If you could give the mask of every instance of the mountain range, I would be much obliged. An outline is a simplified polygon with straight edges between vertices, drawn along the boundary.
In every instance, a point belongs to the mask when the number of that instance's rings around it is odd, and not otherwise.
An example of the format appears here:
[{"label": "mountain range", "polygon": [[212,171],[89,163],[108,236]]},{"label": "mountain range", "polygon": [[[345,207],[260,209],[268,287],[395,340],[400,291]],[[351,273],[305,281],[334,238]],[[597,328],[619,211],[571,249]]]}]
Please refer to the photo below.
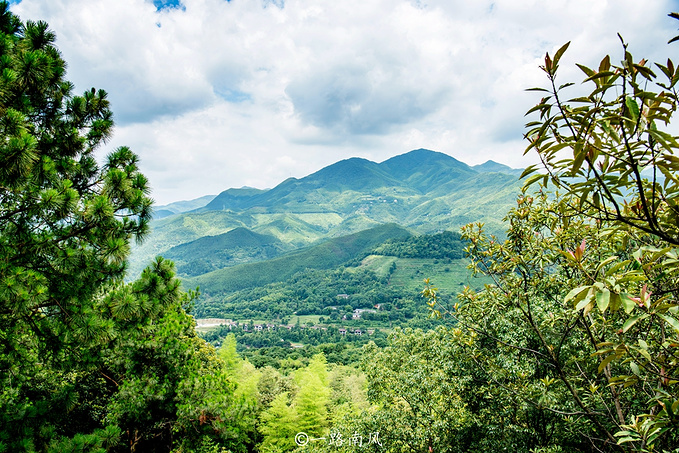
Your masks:
[{"label": "mountain range", "polygon": [[387,230],[402,234],[401,227],[416,234],[458,229],[467,223],[483,221],[490,232],[501,234],[504,229],[501,218],[514,203],[520,186],[518,178],[520,171],[492,161],[472,167],[446,154],[424,149],[418,149],[378,163],[359,158],[351,158],[337,162],[303,178],[290,178],[270,189],[230,188],[214,196],[157,207],[151,235],[144,243],[133,248],[129,274],[133,279],[156,254],[175,260],[180,277],[187,278],[209,274],[223,268],[271,259],[298,249],[386,224],[401,226]]}]

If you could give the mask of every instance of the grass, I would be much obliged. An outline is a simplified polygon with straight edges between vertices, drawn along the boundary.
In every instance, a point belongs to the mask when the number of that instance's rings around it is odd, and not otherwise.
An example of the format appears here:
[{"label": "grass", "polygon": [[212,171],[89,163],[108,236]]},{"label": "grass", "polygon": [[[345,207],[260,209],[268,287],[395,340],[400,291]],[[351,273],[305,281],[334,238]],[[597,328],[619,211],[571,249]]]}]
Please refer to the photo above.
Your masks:
[{"label": "grass", "polygon": [[443,294],[454,295],[458,293],[467,285],[476,289],[481,289],[485,284],[490,282],[488,278],[475,278],[471,276],[471,272],[467,267],[468,259],[448,260],[418,259],[412,258],[398,258],[386,256],[372,255],[363,260],[362,265],[382,276],[387,275],[389,269],[395,262],[396,268],[391,277],[390,284],[404,289],[414,295],[418,294],[424,288],[424,280],[428,278],[433,285]]},{"label": "grass", "polygon": [[398,261],[398,258],[390,256],[376,255],[370,255],[361,261],[361,267],[366,267],[381,277],[387,276],[391,267],[393,263]]},{"label": "grass", "polygon": [[296,325],[299,321],[300,325],[304,325],[309,322],[314,323],[312,324],[317,325],[320,323],[319,319],[322,315],[302,315],[298,316],[292,316],[291,319],[288,324]]}]

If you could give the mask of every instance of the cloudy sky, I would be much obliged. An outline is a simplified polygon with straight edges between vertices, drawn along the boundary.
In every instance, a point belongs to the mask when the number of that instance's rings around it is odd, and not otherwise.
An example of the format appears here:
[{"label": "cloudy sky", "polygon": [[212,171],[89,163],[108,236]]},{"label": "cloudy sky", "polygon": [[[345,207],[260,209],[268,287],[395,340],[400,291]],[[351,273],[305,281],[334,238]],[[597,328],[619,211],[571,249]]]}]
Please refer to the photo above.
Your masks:
[{"label": "cloudy sky", "polygon": [[68,77],[81,92],[94,86],[108,91],[116,121],[116,132],[108,147],[127,145],[141,156],[143,171],[151,178],[154,199],[160,204],[217,193],[230,187],[272,187],[288,177],[302,177],[340,159],[358,156],[378,162],[413,149],[427,148],[443,152],[472,165],[491,159],[519,168],[533,162],[534,156],[523,157],[523,113],[538,101],[536,94],[523,90],[546,83],[538,67],[546,51],[551,53],[567,41],[573,41],[562,63],[562,82],[583,80],[575,62],[595,67],[606,53],[616,62],[622,57],[617,32],[621,33],[635,58],[662,61],[679,54],[679,44],[665,44],[678,33],[679,23],[666,15],[679,9],[679,0],[470,0],[12,0],[12,10],[24,20],[46,20],[57,35],[57,44],[68,64]]}]

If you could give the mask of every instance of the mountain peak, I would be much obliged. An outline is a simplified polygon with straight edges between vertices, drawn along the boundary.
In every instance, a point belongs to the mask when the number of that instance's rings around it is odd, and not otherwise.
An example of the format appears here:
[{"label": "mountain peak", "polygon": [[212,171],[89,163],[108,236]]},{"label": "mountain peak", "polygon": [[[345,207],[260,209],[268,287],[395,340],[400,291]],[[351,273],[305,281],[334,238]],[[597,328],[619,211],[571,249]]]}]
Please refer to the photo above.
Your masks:
[{"label": "mountain peak", "polygon": [[385,171],[376,163],[363,158],[353,157],[348,159],[342,160],[328,166],[302,179],[302,182],[325,188],[331,190],[336,190],[353,189],[351,190],[373,188],[388,185],[398,184],[398,181]]},{"label": "mountain peak", "polygon": [[439,163],[444,162],[450,164],[455,163],[467,167],[469,166],[447,154],[427,149],[421,148],[399,155],[395,156],[379,164],[388,167],[392,167],[396,165],[401,165],[407,162],[412,162],[418,164]]},{"label": "mountain peak", "polygon": [[417,149],[404,154],[393,157],[379,164],[383,168],[393,176],[411,186],[425,193],[435,188],[443,180],[448,181],[452,178],[462,180],[477,174],[471,167],[447,154],[426,149]]},{"label": "mountain peak", "polygon": [[485,163],[473,166],[471,168],[481,173],[502,173],[514,175],[515,174],[520,174],[522,171],[522,169],[514,169],[506,165],[496,162],[492,160],[485,161]]},{"label": "mountain peak", "polygon": [[441,188],[442,184],[451,182],[460,183],[485,172],[500,172],[512,174],[509,167],[491,161],[473,168],[447,154],[427,149],[419,148],[378,163],[356,156],[336,162],[302,178],[289,178],[270,190],[261,190],[249,188],[229,189],[220,194],[206,206],[204,210],[225,210],[240,211],[254,208],[280,210],[285,204],[288,208],[305,203],[309,194],[318,189],[322,189],[327,193],[338,193],[349,191],[371,193],[385,187],[399,187],[403,190],[409,190],[424,194]]}]

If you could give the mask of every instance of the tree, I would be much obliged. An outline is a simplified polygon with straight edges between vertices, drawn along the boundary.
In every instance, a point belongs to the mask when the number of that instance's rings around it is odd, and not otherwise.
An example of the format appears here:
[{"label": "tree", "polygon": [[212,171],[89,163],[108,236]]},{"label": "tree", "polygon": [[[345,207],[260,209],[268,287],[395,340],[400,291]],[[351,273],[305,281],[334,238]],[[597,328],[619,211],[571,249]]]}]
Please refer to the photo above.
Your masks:
[{"label": "tree", "polygon": [[306,433],[311,436],[321,436],[328,425],[328,409],[330,393],[326,357],[321,353],[312,357],[307,367],[297,370],[295,374],[295,382],[299,389],[296,394],[293,402],[297,416],[297,424],[298,430]]},{"label": "tree", "polygon": [[[366,413],[360,425],[344,431],[357,432],[368,438],[371,433],[378,433],[382,443],[392,451],[404,452],[427,451],[461,451],[464,444],[464,431],[472,426],[470,415],[463,400],[471,376],[459,372],[466,362],[459,357],[454,357],[455,350],[448,341],[451,337],[445,328],[427,332],[408,329],[402,331],[398,328],[390,337],[389,346],[380,350],[372,342],[364,348],[365,355],[363,365],[368,382],[368,399],[375,407]],[[373,444],[372,448],[379,450],[380,446]]]},{"label": "tree", "polygon": [[[564,101],[563,91],[574,84],[568,83],[557,87],[557,72],[560,60],[567,48],[568,43],[556,52],[553,59],[547,54],[543,68],[548,77],[551,87],[531,89],[548,93],[530,112],[539,112],[539,120],[527,124],[528,152],[535,149],[547,173],[534,175],[526,181],[528,186],[539,179],[549,180],[558,188],[563,189],[571,196],[561,199],[564,208],[604,222],[609,222],[651,235],[672,245],[679,245],[679,160],[674,156],[679,144],[670,131],[670,122],[679,100],[676,85],[679,80],[679,70],[669,58],[665,64],[656,63],[657,76],[644,59],[636,63],[623,41],[623,61],[618,65],[612,64],[608,55],[601,60],[597,71],[578,64],[594,88],[588,95]],[[537,169],[534,165],[524,172],[524,177]]]},{"label": "tree", "polygon": [[[617,434],[622,442],[630,442],[636,449],[646,450],[679,443],[675,433],[679,424],[679,320],[677,247],[679,243],[679,161],[675,155],[679,145],[670,123],[679,102],[676,86],[679,81],[679,70],[670,59],[651,68],[643,58],[637,64],[621,37],[624,56],[619,65],[611,65],[609,55],[603,58],[597,71],[578,65],[587,76],[585,80],[595,86],[589,95],[564,102],[562,90],[567,86],[555,87],[559,60],[568,46],[563,46],[551,60],[547,54],[543,68],[550,82],[549,96],[532,110],[539,112],[539,120],[528,125],[529,150],[535,149],[544,164],[545,173],[542,177],[567,193],[559,205],[563,216],[575,211],[597,221],[611,241],[620,241],[627,253],[610,253],[593,272],[584,265],[585,244],[566,256],[574,267],[586,272],[586,278],[565,297],[580,313],[593,319],[592,332],[599,341],[594,352],[601,361],[600,369],[606,374],[610,373],[609,363],[622,365],[624,369],[610,375],[610,386],[615,390],[634,387],[646,397],[645,404],[630,411],[634,417]],[[611,332],[605,318],[623,307],[621,329]],[[559,149],[568,150],[568,157],[559,155]],[[528,185],[537,179],[537,175],[526,181]]]},{"label": "tree", "polygon": [[[579,64],[593,90],[587,95],[565,100],[562,93],[573,83],[558,85],[556,78],[560,60],[569,45],[562,46],[552,58],[547,53],[544,66],[551,87],[532,89],[548,93],[529,113],[538,112],[539,119],[528,124],[528,151],[537,151],[545,173],[532,175],[538,166],[527,169],[526,188],[539,181],[543,182],[538,194],[519,196],[517,207],[508,213],[509,228],[505,242],[486,235],[481,225],[468,225],[464,230],[474,271],[491,276],[495,281],[481,292],[465,291],[450,312],[458,320],[468,353],[487,374],[497,391],[555,416],[562,432],[559,442],[548,448],[600,451],[659,451],[676,448],[679,443],[679,353],[678,288],[679,262],[675,248],[679,243],[677,192],[677,137],[670,134],[670,122],[678,100],[675,87],[679,74],[671,60],[656,66],[660,77],[642,60],[636,63],[623,42],[623,62],[613,65],[609,56],[604,57],[596,71]],[[429,286],[424,293],[436,307],[436,290]],[[552,183],[558,192],[548,195],[545,185]]]},{"label": "tree", "polygon": [[148,230],[152,202],[146,178],[139,172],[137,156],[124,146],[111,152],[100,168],[93,154],[110,136],[114,122],[105,91],[90,89],[81,96],[72,95],[73,85],[64,78],[66,66],[54,44],[55,36],[44,22],[20,22],[4,0],[0,4],[0,220],[0,451],[168,451],[176,446],[193,450],[207,436],[226,442],[232,414],[233,383],[226,379],[213,349],[196,337],[193,320],[184,312],[193,295],[182,292],[172,264],[159,258],[134,283],[123,285],[130,240],[141,240]]},{"label": "tree", "polygon": [[[616,386],[614,378],[624,371],[618,364],[604,359],[602,344],[608,335],[615,336],[627,332],[625,307],[629,306],[636,283],[617,276],[622,267],[607,266],[610,256],[631,254],[619,236],[606,235],[596,223],[581,216],[562,217],[557,207],[560,200],[550,200],[547,194],[520,197],[517,208],[508,213],[509,228],[506,242],[487,236],[479,226],[467,226],[464,234],[470,241],[469,251],[475,271],[492,276],[495,282],[479,292],[468,290],[461,294],[459,302],[451,311],[461,326],[460,344],[480,369],[484,370],[491,393],[537,412],[545,422],[546,432],[537,425],[532,425],[533,447],[560,448],[564,451],[613,451],[620,449],[615,436],[633,413],[647,404],[646,382]],[[606,274],[630,293],[618,289],[620,296],[609,295],[609,306],[603,310],[603,296],[590,295],[587,303],[593,302],[586,312],[576,308],[568,298],[571,288],[580,286],[592,276]]]},{"label": "tree", "polygon": [[261,413],[261,423],[260,430],[264,436],[263,442],[260,446],[261,451],[268,452],[273,452],[292,451],[295,447],[295,435],[299,432],[298,423],[298,416],[295,407],[288,404],[288,393],[284,392],[277,395],[273,400],[270,407]]},{"label": "tree", "polygon": [[[342,435],[347,442],[343,451],[356,451],[350,440],[355,434],[362,437],[365,451],[417,452],[424,451],[454,452],[500,451],[550,451],[549,447],[562,446],[568,447],[568,435],[563,433],[564,423],[549,411],[526,404],[493,382],[487,369],[479,365],[477,353],[469,349],[474,343],[463,329],[439,327],[434,330],[397,329],[389,336],[389,344],[381,349],[370,343],[364,349],[363,365],[368,383],[368,399],[372,405],[360,411],[352,410],[341,414],[331,431]],[[320,451],[337,451],[339,445],[327,443],[316,447]]]}]

